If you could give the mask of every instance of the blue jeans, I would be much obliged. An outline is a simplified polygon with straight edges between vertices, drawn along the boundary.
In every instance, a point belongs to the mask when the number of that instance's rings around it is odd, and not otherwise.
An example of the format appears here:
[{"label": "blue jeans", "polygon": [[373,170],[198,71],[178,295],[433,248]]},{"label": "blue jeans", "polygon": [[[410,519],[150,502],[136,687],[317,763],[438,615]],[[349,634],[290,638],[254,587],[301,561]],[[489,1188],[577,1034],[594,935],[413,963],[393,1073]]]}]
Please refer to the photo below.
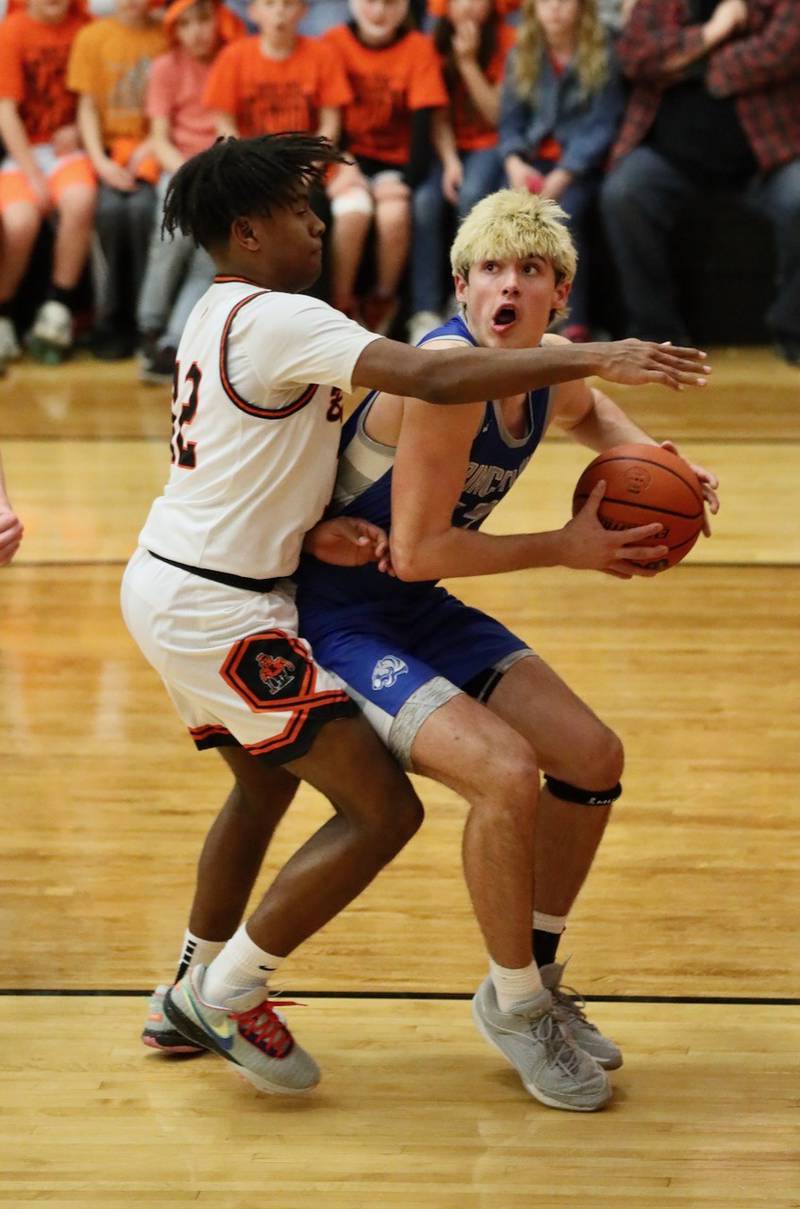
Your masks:
[{"label": "blue jeans", "polygon": [[187,319],[195,304],[211,285],[215,272],[215,267],[208,253],[202,247],[196,247],[192,238],[177,232],[172,237],[160,234],[164,200],[171,176],[165,172],[160,178],[157,189],[156,218],[152,231],[148,253],[147,266],[138,301],[137,319],[140,332],[161,332],[160,346],[177,347]]},{"label": "blue jeans", "polygon": [[[629,320],[630,333],[639,337],[687,343],[689,338],[680,310],[672,271],[670,238],[678,221],[706,191],[649,146],[640,146],[625,157],[606,179],[601,196],[602,213]],[[747,206],[768,216],[774,228],[778,265],[778,287],[776,296],[764,319],[777,338],[800,339],[800,157],[766,175],[760,174],[735,191]]]},{"label": "blue jeans", "polygon": [[[450,208],[442,192],[442,166],[437,158],[425,181],[415,190],[413,197],[413,236],[411,254],[411,313],[423,311],[440,312],[444,303],[445,235],[445,210]],[[462,153],[463,175],[457,208],[458,218],[462,219],[478,201],[501,186],[503,179],[503,167],[497,148]]]}]

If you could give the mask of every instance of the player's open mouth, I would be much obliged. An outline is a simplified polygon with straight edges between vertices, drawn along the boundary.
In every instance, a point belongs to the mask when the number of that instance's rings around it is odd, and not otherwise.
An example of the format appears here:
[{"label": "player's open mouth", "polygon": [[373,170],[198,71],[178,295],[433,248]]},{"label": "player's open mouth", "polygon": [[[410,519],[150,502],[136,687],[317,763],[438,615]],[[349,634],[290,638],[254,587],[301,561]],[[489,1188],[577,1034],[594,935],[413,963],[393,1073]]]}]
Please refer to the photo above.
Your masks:
[{"label": "player's open mouth", "polygon": [[494,314],[492,320],[492,328],[496,331],[504,330],[513,324],[517,318],[517,308],[511,304],[504,304],[497,309]]}]

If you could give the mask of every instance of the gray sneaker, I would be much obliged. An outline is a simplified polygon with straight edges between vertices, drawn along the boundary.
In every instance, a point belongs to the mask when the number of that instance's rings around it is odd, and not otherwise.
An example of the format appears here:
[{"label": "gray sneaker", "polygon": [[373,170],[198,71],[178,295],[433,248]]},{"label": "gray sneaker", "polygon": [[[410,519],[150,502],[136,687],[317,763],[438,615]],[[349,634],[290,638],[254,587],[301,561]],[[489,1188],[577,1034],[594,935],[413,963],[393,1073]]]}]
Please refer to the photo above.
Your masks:
[{"label": "gray sneaker", "polygon": [[542,1103],[555,1108],[587,1112],[603,1108],[611,1094],[606,1074],[590,1056],[577,1047],[562,1025],[550,992],[545,989],[532,998],[516,1005],[511,1012],[500,1012],[491,978],[487,977],[472,1000],[473,1017],[479,1031],[517,1070],[527,1091]]},{"label": "gray sneaker", "polygon": [[613,1040],[603,1035],[594,1023],[587,1019],[584,1008],[586,1003],[573,988],[562,987],[561,983],[566,962],[562,964],[554,963],[541,967],[540,972],[543,984],[552,994],[558,1016],[578,1047],[593,1057],[598,1064],[607,1070],[617,1069],[623,1065],[622,1052]]},{"label": "gray sneaker", "polygon": [[234,1064],[240,1074],[262,1092],[298,1095],[311,1091],[320,1080],[320,1071],[312,1057],[296,1043],[291,1033],[274,1009],[275,1000],[269,1000],[267,987],[261,987],[230,1000],[225,1006],[210,1005],[201,997],[205,966],[197,965],[164,997],[164,1010],[168,1019],[184,1038],[217,1054]]}]

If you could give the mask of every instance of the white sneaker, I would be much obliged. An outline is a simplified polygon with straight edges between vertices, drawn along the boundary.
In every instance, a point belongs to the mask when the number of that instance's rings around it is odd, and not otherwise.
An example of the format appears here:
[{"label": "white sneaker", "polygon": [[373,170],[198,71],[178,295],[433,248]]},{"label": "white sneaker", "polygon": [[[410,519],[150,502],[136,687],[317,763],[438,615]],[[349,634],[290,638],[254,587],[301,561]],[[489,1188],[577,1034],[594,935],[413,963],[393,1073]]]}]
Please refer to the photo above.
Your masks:
[{"label": "white sneaker", "polygon": [[42,304],[36,315],[29,339],[30,352],[36,359],[49,363],[58,363],[72,346],[73,338],[73,320],[70,311],[62,302],[52,299]]},{"label": "white sneaker", "polygon": [[22,355],[13,323],[8,317],[0,316],[0,366],[5,367],[7,362],[17,359]]},{"label": "white sneaker", "polygon": [[438,313],[430,311],[421,311],[412,315],[407,324],[408,344],[417,345],[421,339],[434,329],[442,324],[442,317]]}]

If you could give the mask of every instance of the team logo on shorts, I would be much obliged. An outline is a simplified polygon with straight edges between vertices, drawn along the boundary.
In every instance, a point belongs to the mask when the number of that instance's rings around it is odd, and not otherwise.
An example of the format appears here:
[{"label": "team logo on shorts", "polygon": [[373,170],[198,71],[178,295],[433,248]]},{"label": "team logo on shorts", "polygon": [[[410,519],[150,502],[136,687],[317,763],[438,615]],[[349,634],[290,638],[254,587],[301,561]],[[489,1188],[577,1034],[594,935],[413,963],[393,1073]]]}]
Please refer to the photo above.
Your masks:
[{"label": "team logo on shorts", "polygon": [[382,656],[373,669],[371,682],[373,690],[377,691],[386,688],[392,687],[396,682],[399,676],[408,672],[408,666],[403,660],[394,655]]},{"label": "team logo on shorts", "polygon": [[295,664],[282,656],[273,656],[262,653],[258,653],[255,658],[259,668],[259,676],[262,683],[266,686],[269,693],[273,696],[279,692],[294,678]]}]

